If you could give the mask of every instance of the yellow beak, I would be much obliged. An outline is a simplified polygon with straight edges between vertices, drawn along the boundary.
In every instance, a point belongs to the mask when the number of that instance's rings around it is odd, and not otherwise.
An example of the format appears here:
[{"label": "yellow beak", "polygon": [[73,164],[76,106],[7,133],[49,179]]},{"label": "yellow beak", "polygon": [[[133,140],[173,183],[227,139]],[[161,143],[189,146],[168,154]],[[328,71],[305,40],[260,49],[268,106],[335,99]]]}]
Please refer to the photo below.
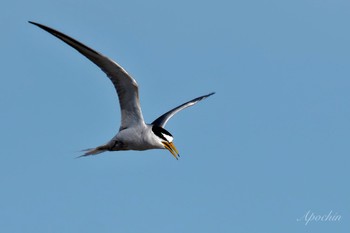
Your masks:
[{"label": "yellow beak", "polygon": [[175,158],[178,159],[178,157],[180,157],[179,153],[175,146],[172,142],[166,142],[164,141],[162,142],[166,149],[168,149]]}]

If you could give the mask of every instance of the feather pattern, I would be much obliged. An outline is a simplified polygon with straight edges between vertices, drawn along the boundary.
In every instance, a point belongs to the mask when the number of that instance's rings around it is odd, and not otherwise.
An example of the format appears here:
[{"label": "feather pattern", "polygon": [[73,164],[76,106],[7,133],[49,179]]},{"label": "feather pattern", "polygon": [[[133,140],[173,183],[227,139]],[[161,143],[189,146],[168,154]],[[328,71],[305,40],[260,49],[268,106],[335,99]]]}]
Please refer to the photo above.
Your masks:
[{"label": "feather pattern", "polygon": [[180,111],[197,103],[202,100],[216,93],[214,92],[212,92],[212,93],[198,97],[183,104],[169,111],[162,115],[152,122],[153,125],[156,125],[160,127],[164,127],[170,118]]},{"label": "feather pattern", "polygon": [[41,24],[29,21],[30,23],[35,25],[39,27],[60,39],[75,49],[87,58],[94,63],[104,71],[112,82],[118,94],[121,112],[121,124],[120,128],[124,129],[134,125],[144,124],[143,116],[140,105],[139,96],[138,85],[135,79],[130,76],[121,66],[114,61],[74,39],[56,30]]}]

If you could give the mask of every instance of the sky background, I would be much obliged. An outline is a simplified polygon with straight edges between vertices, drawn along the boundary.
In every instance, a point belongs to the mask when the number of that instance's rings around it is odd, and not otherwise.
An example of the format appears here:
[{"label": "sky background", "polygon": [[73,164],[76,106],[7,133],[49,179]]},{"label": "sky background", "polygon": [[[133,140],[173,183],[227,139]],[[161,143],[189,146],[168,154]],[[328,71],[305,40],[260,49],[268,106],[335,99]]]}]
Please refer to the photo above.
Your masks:
[{"label": "sky background", "polygon": [[[241,1],[163,1],[73,0],[47,1],[13,1],[1,2],[0,13],[1,36],[0,133],[1,158],[0,167],[0,232],[15,233],[31,232],[40,233],[100,232],[147,233],[227,232],[252,233],[348,232],[350,228],[349,148],[350,128],[350,2],[345,0]],[[166,127],[175,137],[174,142],[182,157],[177,162],[167,150],[114,152],[86,158],[75,159],[82,149],[94,147],[107,142],[119,130],[120,112],[117,97],[109,80],[96,66],[67,45],[40,29],[26,22],[29,20],[45,24],[71,36],[117,61],[138,81],[144,118],[149,123],[168,110],[195,97],[215,91],[215,95],[180,113],[170,120]],[[340,221],[312,221],[307,224],[304,217],[308,212],[323,216],[329,213],[341,217]]]}]

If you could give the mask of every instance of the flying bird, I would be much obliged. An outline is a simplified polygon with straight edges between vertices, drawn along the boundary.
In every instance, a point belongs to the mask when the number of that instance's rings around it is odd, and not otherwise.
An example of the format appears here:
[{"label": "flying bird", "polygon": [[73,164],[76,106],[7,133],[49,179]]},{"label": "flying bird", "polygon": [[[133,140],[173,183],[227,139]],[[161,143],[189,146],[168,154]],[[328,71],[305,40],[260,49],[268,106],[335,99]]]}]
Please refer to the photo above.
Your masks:
[{"label": "flying bird", "polygon": [[163,149],[167,149],[178,160],[179,153],[173,142],[173,136],[164,127],[170,118],[180,111],[195,104],[204,99],[214,94],[214,92],[196,98],[170,110],[156,119],[150,124],[146,124],[143,118],[139,98],[138,84],[134,78],[128,74],[126,70],[113,60],[94,50],[74,39],[56,30],[41,24],[30,21],[28,22],[37,26],[63,41],[75,49],[99,67],[108,77],[112,82],[118,95],[121,113],[121,124],[118,132],[110,141],[103,145],[93,148],[85,150],[84,156],[94,155],[108,151],[134,150]]}]

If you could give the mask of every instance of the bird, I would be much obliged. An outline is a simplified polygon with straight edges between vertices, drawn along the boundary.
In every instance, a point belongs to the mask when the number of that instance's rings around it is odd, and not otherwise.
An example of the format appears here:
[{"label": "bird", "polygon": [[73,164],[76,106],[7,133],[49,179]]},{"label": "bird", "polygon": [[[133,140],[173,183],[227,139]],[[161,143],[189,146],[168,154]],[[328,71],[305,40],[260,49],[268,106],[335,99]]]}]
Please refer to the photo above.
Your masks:
[{"label": "bird", "polygon": [[100,68],[106,74],[113,84],[117,93],[119,101],[121,116],[121,123],[118,133],[110,140],[106,143],[97,147],[83,150],[84,153],[80,157],[95,155],[108,151],[116,151],[133,150],[140,151],[152,149],[166,149],[177,159],[181,156],[173,142],[174,138],[171,133],[164,128],[169,119],[173,117],[176,113],[185,109],[214,94],[214,92],[195,98],[172,109],[159,117],[149,124],[145,123],[141,109],[139,97],[139,88],[135,79],[121,66],[116,62],[104,55],[94,50],[75,39],[45,25],[31,21],[28,22],[40,28],[61,40],[76,50]]}]

